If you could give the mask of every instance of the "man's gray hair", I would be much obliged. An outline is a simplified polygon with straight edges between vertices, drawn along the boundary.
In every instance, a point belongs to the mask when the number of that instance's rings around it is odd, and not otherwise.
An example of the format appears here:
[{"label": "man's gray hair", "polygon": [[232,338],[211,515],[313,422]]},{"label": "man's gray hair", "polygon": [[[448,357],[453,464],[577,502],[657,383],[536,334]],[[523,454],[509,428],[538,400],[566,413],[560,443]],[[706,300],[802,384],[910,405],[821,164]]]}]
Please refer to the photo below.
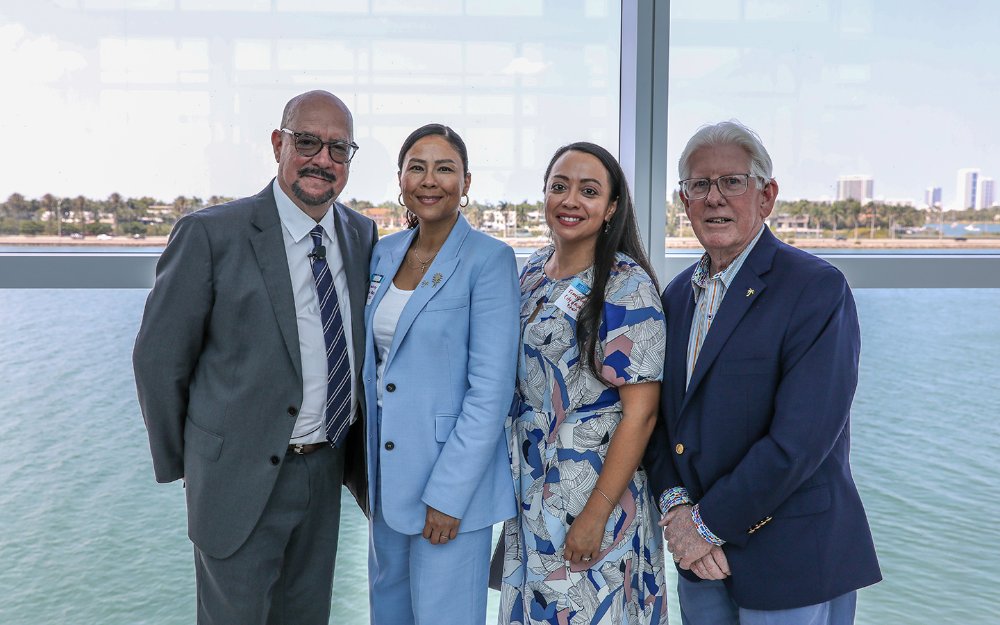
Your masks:
[{"label": "man's gray hair", "polygon": [[[749,158],[749,172],[756,180],[756,185],[759,190],[764,183],[772,178],[772,161],[756,132],[735,120],[731,120],[703,126],[690,138],[680,157],[678,168],[681,181],[690,177],[690,159],[697,150],[707,147],[735,145],[746,151]],[[741,172],[725,172],[729,173],[743,173]]]}]

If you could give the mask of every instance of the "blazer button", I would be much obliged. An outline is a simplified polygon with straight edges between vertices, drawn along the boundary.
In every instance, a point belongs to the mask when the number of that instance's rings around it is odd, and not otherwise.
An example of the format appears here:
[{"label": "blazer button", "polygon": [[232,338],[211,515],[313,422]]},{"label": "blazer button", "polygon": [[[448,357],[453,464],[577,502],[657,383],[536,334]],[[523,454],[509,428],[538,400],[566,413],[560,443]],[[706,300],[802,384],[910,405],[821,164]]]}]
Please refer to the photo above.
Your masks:
[{"label": "blazer button", "polygon": [[391,441],[389,441],[385,443],[384,448],[388,451],[392,451],[394,448],[394,443]]},{"label": "blazer button", "polygon": [[390,383],[385,386],[387,392],[393,392],[397,389],[396,388],[395,384],[391,383]]},{"label": "blazer button", "polygon": [[681,455],[684,453],[684,445],[680,443],[676,443],[675,450],[676,454]]},{"label": "blazer button", "polygon": [[276,466],[276,465],[280,464],[281,459],[277,456],[271,456],[270,459],[271,464]]},{"label": "blazer button", "polygon": [[287,410],[288,415],[292,417],[296,417],[298,412],[296,407],[294,406],[289,406]]}]

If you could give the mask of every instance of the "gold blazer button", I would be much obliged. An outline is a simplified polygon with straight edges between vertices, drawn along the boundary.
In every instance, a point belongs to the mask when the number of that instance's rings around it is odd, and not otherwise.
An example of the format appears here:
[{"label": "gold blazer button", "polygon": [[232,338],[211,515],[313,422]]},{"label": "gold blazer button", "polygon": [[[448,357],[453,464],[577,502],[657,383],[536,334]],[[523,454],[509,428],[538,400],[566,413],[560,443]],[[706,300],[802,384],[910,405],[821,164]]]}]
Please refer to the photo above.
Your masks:
[{"label": "gold blazer button", "polygon": [[680,443],[677,443],[675,447],[675,452],[679,455],[683,454],[684,450],[684,445]]}]

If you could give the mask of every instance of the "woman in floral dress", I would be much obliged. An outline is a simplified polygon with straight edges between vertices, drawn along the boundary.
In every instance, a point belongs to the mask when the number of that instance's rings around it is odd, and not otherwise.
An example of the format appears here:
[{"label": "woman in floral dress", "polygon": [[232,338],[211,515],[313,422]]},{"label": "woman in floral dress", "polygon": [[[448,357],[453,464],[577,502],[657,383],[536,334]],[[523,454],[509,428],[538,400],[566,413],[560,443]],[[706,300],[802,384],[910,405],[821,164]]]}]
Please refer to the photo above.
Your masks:
[{"label": "woman in floral dress", "polygon": [[510,424],[511,459],[518,502],[518,516],[506,522],[503,579],[499,622],[503,625],[538,624],[666,624],[663,547],[645,474],[638,466],[656,419],[665,346],[665,325],[658,291],[640,242],[631,200],[621,167],[609,152],[591,143],[577,143],[558,149],[545,173],[545,217],[555,243],[533,254],[521,274],[522,347],[518,367],[518,405]]}]

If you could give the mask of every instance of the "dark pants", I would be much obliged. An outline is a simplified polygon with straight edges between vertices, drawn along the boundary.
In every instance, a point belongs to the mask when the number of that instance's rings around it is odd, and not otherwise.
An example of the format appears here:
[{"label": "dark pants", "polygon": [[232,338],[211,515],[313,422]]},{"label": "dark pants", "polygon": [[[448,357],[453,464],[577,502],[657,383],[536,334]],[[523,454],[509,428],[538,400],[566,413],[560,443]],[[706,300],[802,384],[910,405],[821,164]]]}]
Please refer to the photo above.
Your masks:
[{"label": "dark pants", "polygon": [[232,555],[223,559],[213,558],[194,548],[196,575],[199,625],[328,625],[340,516],[341,481],[344,463],[343,450],[326,447],[308,455],[286,455],[270,498],[256,526],[246,542]]}]

